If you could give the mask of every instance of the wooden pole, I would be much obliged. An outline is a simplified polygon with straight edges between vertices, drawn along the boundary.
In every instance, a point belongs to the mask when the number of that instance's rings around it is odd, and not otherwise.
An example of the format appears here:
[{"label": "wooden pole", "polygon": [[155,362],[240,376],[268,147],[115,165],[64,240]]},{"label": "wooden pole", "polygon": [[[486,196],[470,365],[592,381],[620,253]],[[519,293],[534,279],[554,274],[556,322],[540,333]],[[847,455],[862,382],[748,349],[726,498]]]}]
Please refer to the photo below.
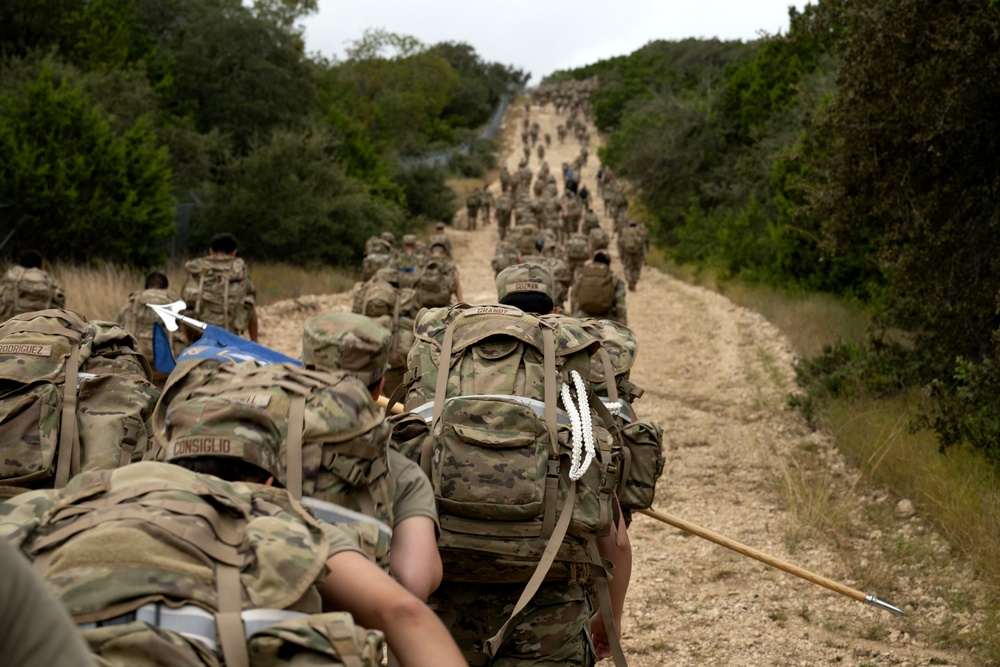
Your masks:
[{"label": "wooden pole", "polygon": [[871,596],[778,558],[765,553],[707,529],[669,514],[650,509],[637,512],[697,536],[781,570],[856,600],[874,605],[905,616],[903,611]]},{"label": "wooden pole", "polygon": [[[380,395],[376,400],[377,405],[383,408],[387,407],[389,402],[389,398],[384,395]],[[398,403],[393,406],[392,413],[396,415],[401,414],[404,412],[403,404]]]}]

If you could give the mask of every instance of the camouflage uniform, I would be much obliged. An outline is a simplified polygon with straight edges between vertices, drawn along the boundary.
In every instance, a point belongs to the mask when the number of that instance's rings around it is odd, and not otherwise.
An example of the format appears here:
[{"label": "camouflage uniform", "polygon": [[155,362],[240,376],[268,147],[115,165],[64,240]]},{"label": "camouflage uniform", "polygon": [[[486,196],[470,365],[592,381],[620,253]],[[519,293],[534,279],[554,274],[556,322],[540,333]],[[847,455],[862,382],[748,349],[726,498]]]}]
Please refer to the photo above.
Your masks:
[{"label": "camouflage uniform", "polygon": [[467,218],[468,230],[475,230],[477,227],[477,222],[479,210],[481,203],[481,194],[479,190],[475,189],[468,195],[466,199]]},{"label": "camouflage uniform", "polygon": [[[645,226],[633,219],[619,235],[618,242],[619,252],[623,265],[625,276],[630,290],[634,291],[641,272],[641,268],[648,256],[649,248],[649,239]],[[628,246],[634,248],[629,251]]]},{"label": "camouflage uniform", "polygon": [[511,239],[505,239],[501,238],[496,247],[495,253],[491,263],[495,276],[508,267],[520,263],[521,257],[516,243]]},{"label": "camouflage uniform", "polygon": [[444,223],[439,223],[436,227],[436,232],[430,235],[428,242],[428,246],[432,247],[435,245],[441,245],[445,248],[446,256],[453,259],[453,248],[451,239],[446,232]]},{"label": "camouflage uniform", "polygon": [[[576,277],[571,293],[571,313],[573,317],[582,318],[595,318],[611,320],[627,326],[626,287],[625,282],[612,272],[611,274],[614,285],[614,295],[613,304],[610,310],[600,313],[590,313],[579,308],[577,302],[577,294],[579,289],[580,277]],[[597,261],[592,259],[585,264],[592,265]]]},{"label": "camouflage uniform", "polygon": [[581,229],[581,233],[585,236],[589,235],[591,229],[600,227],[600,222],[596,213],[588,208],[584,215],[583,222]]},{"label": "camouflage uniform", "polygon": [[499,235],[501,239],[505,238],[510,225],[513,208],[513,198],[508,192],[504,192],[496,199],[495,208],[495,215],[498,226]]},{"label": "camouflage uniform", "polygon": [[[138,350],[151,364],[154,358],[153,347],[153,323],[158,321],[158,316],[146,304],[163,305],[170,304],[180,300],[180,296],[171,290],[150,288],[131,293],[127,301],[118,312],[114,321],[121,324],[123,328],[135,337],[138,343]],[[186,338],[179,328],[176,332],[167,332],[170,341],[172,354],[176,358],[187,345]],[[161,387],[168,374],[159,372],[154,367],[152,379]]]},{"label": "camouflage uniform", "polygon": [[480,194],[480,205],[482,212],[483,220],[484,224],[489,224],[491,220],[491,210],[494,205],[494,198],[492,193],[484,187]]}]

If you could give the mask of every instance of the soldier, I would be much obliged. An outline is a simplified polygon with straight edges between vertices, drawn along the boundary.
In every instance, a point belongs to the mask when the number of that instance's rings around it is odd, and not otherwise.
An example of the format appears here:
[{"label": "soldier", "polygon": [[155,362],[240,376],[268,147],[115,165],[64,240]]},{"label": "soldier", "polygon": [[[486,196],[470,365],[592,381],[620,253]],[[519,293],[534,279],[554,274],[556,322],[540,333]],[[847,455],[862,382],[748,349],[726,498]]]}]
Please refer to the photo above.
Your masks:
[{"label": "soldier", "polygon": [[504,239],[510,226],[514,200],[509,192],[505,191],[496,199],[495,206],[495,215],[497,222],[499,235],[500,239]]},{"label": "soldier", "polygon": [[494,205],[494,198],[487,183],[484,183],[480,196],[480,208],[481,206],[484,225],[488,225],[490,223],[491,211]]},{"label": "soldier", "polygon": [[539,162],[540,161],[544,160],[545,154],[545,145],[540,142],[537,146],[536,151]]},{"label": "soldier", "polygon": [[480,193],[479,189],[473,189],[469,194],[466,199],[467,221],[469,230],[475,230],[477,227],[477,221],[479,210],[481,204]]},{"label": "soldier", "polygon": [[551,145],[552,138],[550,133],[546,132],[543,136],[544,140],[544,143],[546,147],[550,147]]},{"label": "soldier", "polygon": [[[139,345],[139,350],[151,363],[154,358],[153,343],[153,324],[158,321],[157,316],[152,309],[148,308],[148,304],[161,305],[170,304],[180,300],[180,296],[169,290],[169,279],[165,274],[153,271],[145,277],[144,290],[130,293],[126,303],[119,311],[114,320],[135,337]],[[183,331],[179,330],[168,334],[171,344],[171,350],[175,359],[187,344]],[[152,379],[161,389],[168,374],[157,371],[154,367]]]},{"label": "soldier", "polygon": [[589,236],[590,230],[600,227],[600,222],[597,215],[588,204],[583,217],[583,223],[580,231],[585,236]]},{"label": "soldier", "polygon": [[407,288],[414,288],[419,278],[419,270],[425,260],[425,256],[418,251],[417,238],[414,234],[405,234],[403,238],[402,250],[395,257],[393,267],[399,274],[398,279],[400,287]]},{"label": "soldier", "polygon": [[[534,596],[510,622],[510,636],[497,649],[493,661],[482,653],[483,644],[511,614],[524,588],[523,583],[465,583],[446,580],[428,602],[448,628],[471,666],[536,664],[590,667],[595,661],[591,638],[600,658],[607,654],[607,632],[599,614],[594,614],[590,591],[587,586],[573,581],[543,581]],[[551,313],[553,306],[551,274],[544,267],[530,264],[519,264],[506,269],[497,276],[498,302],[538,316]],[[621,628],[621,616],[631,571],[631,549],[623,520],[612,524],[611,534],[596,541],[599,554],[613,563],[614,578],[610,582],[611,611],[617,627]]]},{"label": "soldier", "polygon": [[[252,341],[258,341],[258,322],[255,309],[256,293],[247,268],[242,259],[237,257],[238,245],[235,237],[228,233],[220,233],[211,238],[208,256],[189,261],[184,265],[188,275],[181,294],[188,307],[184,313],[194,318],[226,329],[238,335],[247,334]],[[188,330],[190,340],[198,333]]]},{"label": "soldier", "polygon": [[579,270],[591,256],[589,249],[588,239],[586,235],[578,233],[570,236],[567,240],[564,246],[564,255],[566,263],[575,278]]},{"label": "soldier", "polygon": [[20,255],[18,264],[8,270],[0,284],[0,323],[19,314],[54,308],[65,308],[65,294],[59,281],[43,269],[43,259],[41,254],[34,250],[27,250]]},{"label": "soldier", "polygon": [[571,312],[574,317],[608,319],[627,326],[626,291],[625,283],[610,269],[611,257],[607,250],[598,250],[577,274],[571,293]]},{"label": "soldier", "polygon": [[391,391],[402,382],[406,369],[406,358],[413,341],[412,325],[420,307],[416,290],[411,288],[401,288],[399,279],[401,274],[391,269],[380,270],[369,282],[355,284],[352,295],[353,299],[352,312],[364,315],[377,320],[379,324],[393,332],[393,345],[390,357],[390,368],[387,372],[387,385]]},{"label": "soldier", "polygon": [[629,220],[627,225],[619,235],[618,242],[619,253],[622,260],[629,291],[635,291],[637,282],[640,276],[642,265],[647,261],[649,249],[649,239],[645,226],[635,220]]},{"label": "soldier", "polygon": [[421,307],[439,307],[450,305],[453,294],[460,303],[463,299],[459,271],[456,265],[447,256],[445,247],[440,244],[433,244],[431,248],[431,253],[421,270],[421,274],[416,286],[417,292],[417,297]]},{"label": "soldier", "polygon": [[[251,651],[268,665],[266,654],[333,656],[340,654],[357,665],[377,665],[379,649],[373,638],[342,616],[318,616],[320,611],[346,611],[365,626],[382,631],[403,665],[464,665],[446,630],[427,607],[368,559],[361,534],[348,525],[318,523],[287,491],[271,486],[279,474],[280,431],[274,419],[259,407],[227,399],[200,397],[182,403],[170,411],[169,463],[147,461],[111,471],[84,473],[65,489],[32,491],[0,505],[0,533],[32,559],[58,597],[72,610],[85,639],[104,665],[205,664],[202,655],[229,665],[248,665]],[[305,633],[306,643],[268,639],[259,631],[271,626],[278,635]]]},{"label": "soldier", "polygon": [[[391,500],[392,504],[393,528],[390,544],[390,573],[409,591],[423,601],[439,586],[442,576],[442,563],[435,544],[438,521],[433,491],[430,482],[418,465],[393,448],[388,448],[389,473],[393,480]],[[306,368],[343,373],[357,377],[367,386],[373,399],[378,400],[386,387],[386,380],[393,333],[370,318],[355,313],[330,313],[311,317],[305,323],[302,343],[303,364]]]},{"label": "soldier", "polygon": [[551,276],[552,280],[552,295],[555,312],[563,311],[573,279],[573,273],[564,260],[558,256],[558,246],[551,238],[538,238],[535,244],[535,254],[523,256],[522,262],[526,264],[535,264],[545,267]]},{"label": "soldier", "polygon": [[501,238],[497,244],[494,256],[491,263],[495,275],[499,274],[502,270],[510,266],[521,263],[521,254],[515,241],[511,238]]},{"label": "soldier", "polygon": [[436,223],[435,229],[436,229],[435,233],[430,235],[428,242],[432,249],[434,245],[441,245],[444,247],[446,255],[449,259],[453,259],[452,241],[446,232],[446,227],[445,223],[440,221]]},{"label": "soldier", "polygon": [[591,254],[599,250],[600,250],[609,248],[610,240],[606,231],[601,227],[596,227],[590,231],[588,238],[588,242]]},{"label": "soldier", "polygon": [[583,207],[579,198],[575,196],[567,194],[564,198],[562,216],[567,237],[572,234],[578,231],[583,212]]}]

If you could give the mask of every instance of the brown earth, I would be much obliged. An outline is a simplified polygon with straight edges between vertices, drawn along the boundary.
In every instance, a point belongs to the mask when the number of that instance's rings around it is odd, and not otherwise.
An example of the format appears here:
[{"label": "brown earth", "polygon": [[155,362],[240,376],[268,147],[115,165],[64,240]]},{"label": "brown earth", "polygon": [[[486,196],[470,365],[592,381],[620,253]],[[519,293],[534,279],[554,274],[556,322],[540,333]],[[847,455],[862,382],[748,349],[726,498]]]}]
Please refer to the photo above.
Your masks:
[{"label": "brown earth", "polygon": [[[890,535],[874,529],[865,517],[875,510],[897,514],[897,500],[881,490],[864,487],[825,434],[814,433],[800,417],[785,408],[787,394],[793,390],[794,353],[781,333],[759,314],[736,306],[719,294],[681,282],[654,269],[645,268],[636,292],[628,293],[629,324],[642,343],[632,380],[647,390],[636,406],[641,416],[658,420],[664,429],[667,469],[659,485],[656,507],[855,588],[862,586],[855,563],[879,571],[881,549],[886,542],[927,552],[923,568],[893,562],[880,577],[891,590],[867,591],[910,612],[904,619],[841,596],[643,516],[637,517],[629,532],[635,555],[622,636],[630,665],[971,665],[983,662],[966,653],[938,648],[978,629],[982,613],[954,610],[953,599],[975,589],[971,575],[952,565],[945,543],[903,505]],[[846,559],[784,504],[778,489],[793,460],[805,452],[816,458],[848,501],[852,552],[861,558]],[[261,309],[262,343],[293,355],[300,354],[301,323],[314,312],[350,309],[349,294],[299,298]],[[497,236],[495,223],[473,232],[451,231],[467,302],[491,302],[496,299],[490,262]],[[580,146],[571,137],[561,146],[555,138],[546,158],[553,169],[575,158]],[[531,116],[554,137],[559,118],[551,111],[532,107]],[[596,196],[596,159],[592,157],[582,180]],[[506,162],[513,172],[521,153],[519,145],[506,147]],[[508,125],[520,124],[521,106],[507,118]],[[532,151],[531,168],[537,172],[539,161]]]}]

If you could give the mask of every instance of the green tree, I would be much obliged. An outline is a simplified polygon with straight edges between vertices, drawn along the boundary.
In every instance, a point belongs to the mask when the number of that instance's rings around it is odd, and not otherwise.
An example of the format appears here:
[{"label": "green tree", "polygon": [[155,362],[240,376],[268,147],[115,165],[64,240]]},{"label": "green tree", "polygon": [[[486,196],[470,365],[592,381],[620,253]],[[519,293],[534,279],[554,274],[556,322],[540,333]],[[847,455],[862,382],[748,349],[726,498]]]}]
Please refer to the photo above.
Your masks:
[{"label": "green tree", "polygon": [[17,239],[18,244],[34,246],[50,257],[83,260],[102,258],[143,265],[158,260],[160,242],[173,233],[173,208],[166,151],[156,147],[155,135],[145,117],[118,134],[80,88],[57,80],[50,68],[43,69],[38,78],[0,96],[0,151],[5,157],[0,163],[0,198],[13,207],[14,215],[21,220],[21,230],[30,230],[30,239]]}]

